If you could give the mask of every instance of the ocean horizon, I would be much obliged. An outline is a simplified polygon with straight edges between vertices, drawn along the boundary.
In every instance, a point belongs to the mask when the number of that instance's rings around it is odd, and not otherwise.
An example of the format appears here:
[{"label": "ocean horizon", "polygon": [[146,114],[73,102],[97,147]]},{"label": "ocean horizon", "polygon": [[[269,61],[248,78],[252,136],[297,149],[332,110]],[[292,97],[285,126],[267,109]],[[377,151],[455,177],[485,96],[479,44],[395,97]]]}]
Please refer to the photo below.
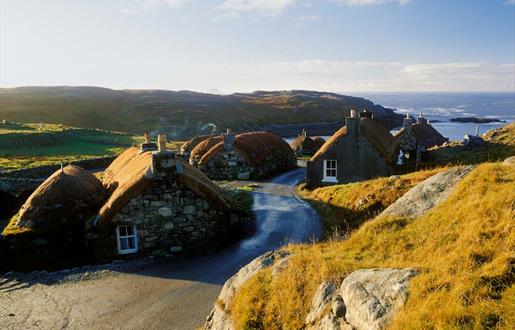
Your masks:
[{"label": "ocean horizon", "polygon": [[[394,108],[396,112],[404,115],[408,113],[416,117],[421,111],[439,132],[451,140],[461,140],[465,134],[474,134],[478,126],[480,134],[507,124],[515,120],[515,91],[513,92],[417,92],[357,93],[352,95],[366,98],[387,108]],[[473,117],[498,119],[502,122],[480,124],[451,122],[450,118]]]}]

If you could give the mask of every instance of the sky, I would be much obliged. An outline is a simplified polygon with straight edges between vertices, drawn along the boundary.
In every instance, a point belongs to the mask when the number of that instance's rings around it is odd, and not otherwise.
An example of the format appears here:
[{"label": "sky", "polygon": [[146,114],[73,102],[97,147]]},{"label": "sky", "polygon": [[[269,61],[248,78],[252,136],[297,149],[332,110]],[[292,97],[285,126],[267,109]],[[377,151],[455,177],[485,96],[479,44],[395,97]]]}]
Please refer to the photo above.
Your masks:
[{"label": "sky", "polygon": [[362,92],[515,91],[515,0],[177,0],[0,0],[0,87],[46,85],[100,86],[116,89],[152,89],[189,90],[218,93],[248,92],[256,90],[276,90],[305,89],[343,93]]}]

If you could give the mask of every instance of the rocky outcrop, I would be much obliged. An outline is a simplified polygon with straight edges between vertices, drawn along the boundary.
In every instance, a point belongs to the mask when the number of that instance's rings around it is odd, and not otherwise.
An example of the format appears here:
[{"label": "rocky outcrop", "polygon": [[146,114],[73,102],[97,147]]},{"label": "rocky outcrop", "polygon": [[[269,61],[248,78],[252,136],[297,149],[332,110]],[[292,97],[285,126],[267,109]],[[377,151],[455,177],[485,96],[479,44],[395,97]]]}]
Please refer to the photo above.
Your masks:
[{"label": "rocky outcrop", "polygon": [[512,156],[507,158],[503,161],[503,165],[510,166],[515,166],[515,156]]},{"label": "rocky outcrop", "polygon": [[463,167],[456,167],[437,174],[421,182],[411,189],[394,203],[392,204],[381,213],[381,216],[387,216],[410,217],[414,218],[422,215],[437,205],[448,197],[454,189],[457,183],[461,181],[473,168],[472,166],[467,166]]},{"label": "rocky outcrop", "polygon": [[233,329],[229,312],[229,307],[238,288],[253,276],[257,274],[261,270],[272,267],[272,273],[276,274],[285,266],[291,255],[285,251],[274,251],[272,252],[268,252],[255,259],[244,267],[239,270],[239,272],[226,281],[221,291],[213,309],[207,318],[204,329],[229,330]]},{"label": "rocky outcrop", "polygon": [[334,283],[326,282],[321,284],[313,299],[312,308],[306,320],[307,329],[317,330],[346,329],[366,330],[384,329],[390,322],[395,314],[407,301],[409,281],[418,273],[413,269],[407,268],[405,269],[366,269],[354,271],[344,279],[337,290]]}]

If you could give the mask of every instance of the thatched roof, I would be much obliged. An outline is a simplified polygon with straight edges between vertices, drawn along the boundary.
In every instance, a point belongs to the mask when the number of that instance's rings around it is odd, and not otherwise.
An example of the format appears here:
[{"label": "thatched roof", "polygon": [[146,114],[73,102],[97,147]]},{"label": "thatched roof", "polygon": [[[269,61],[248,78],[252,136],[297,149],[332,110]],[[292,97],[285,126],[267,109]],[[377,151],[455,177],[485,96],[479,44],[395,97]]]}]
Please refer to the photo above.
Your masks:
[{"label": "thatched roof", "polygon": [[324,138],[318,137],[312,137],[301,135],[300,135],[290,144],[292,149],[295,151],[302,148],[304,150],[318,150],[325,142]]},{"label": "thatched roof", "polygon": [[69,165],[55,172],[40,185],[30,196],[20,209],[16,222],[15,226],[39,229],[75,223],[83,213],[93,213],[93,210],[97,209],[106,198],[106,192],[101,182],[91,173],[77,166]]},{"label": "thatched roof", "polygon": [[[296,158],[292,150],[288,143],[283,140],[280,136],[267,132],[251,132],[236,135],[234,143],[234,150],[244,158],[246,162],[252,165],[259,165],[266,160],[266,157],[271,154],[282,155],[285,157],[289,157]],[[219,152],[223,150],[223,140],[210,149],[200,160],[199,165],[201,166],[206,163]]]},{"label": "thatched roof", "polygon": [[221,142],[223,142],[223,137],[221,136],[209,136],[208,138],[197,144],[198,145],[194,148],[193,148],[190,154],[190,158],[196,158],[200,159],[214,146]]},{"label": "thatched roof", "polygon": [[[395,157],[397,144],[394,138],[386,128],[376,121],[367,117],[362,117],[360,120],[360,135],[367,140],[367,141],[378,153],[382,157],[388,162],[392,162]],[[323,156],[340,138],[344,137],[347,133],[346,127],[343,127],[332,135],[310,160],[314,161]]]},{"label": "thatched roof", "polygon": [[181,147],[180,149],[182,153],[186,152],[190,153],[198,144],[212,136],[213,135],[197,135],[184,143]]},{"label": "thatched roof", "polygon": [[[412,127],[413,134],[417,140],[417,142],[427,148],[430,148],[434,146],[440,145],[448,141],[448,139],[442,136],[432,125],[424,123],[414,123]],[[407,132],[404,128],[397,132],[394,138],[398,139]]]},{"label": "thatched roof", "polygon": [[[101,224],[107,222],[127,204],[132,199],[144,192],[145,188],[154,180],[154,176],[152,172],[152,152],[139,152],[139,148],[133,147],[127,150],[123,153],[106,169],[103,184],[112,192],[109,198],[99,212],[99,219]],[[215,207],[224,208],[228,208],[228,205],[221,193],[218,186],[211,181],[205,174],[176,157],[176,162],[180,165],[181,171],[179,171],[176,179],[183,186],[189,189],[202,198],[208,201]]]}]

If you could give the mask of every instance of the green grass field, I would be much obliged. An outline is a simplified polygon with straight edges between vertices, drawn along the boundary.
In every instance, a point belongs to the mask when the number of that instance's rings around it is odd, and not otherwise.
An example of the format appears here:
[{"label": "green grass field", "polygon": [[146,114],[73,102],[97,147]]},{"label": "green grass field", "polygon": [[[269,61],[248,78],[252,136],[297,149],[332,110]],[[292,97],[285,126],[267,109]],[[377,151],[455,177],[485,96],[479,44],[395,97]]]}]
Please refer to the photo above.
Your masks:
[{"label": "green grass field", "polygon": [[134,143],[141,141],[141,137],[130,135],[125,133],[67,127],[62,125],[52,124],[32,124],[8,123],[0,123],[0,171],[6,171],[58,163],[62,161],[67,162],[103,156],[115,155]]}]

